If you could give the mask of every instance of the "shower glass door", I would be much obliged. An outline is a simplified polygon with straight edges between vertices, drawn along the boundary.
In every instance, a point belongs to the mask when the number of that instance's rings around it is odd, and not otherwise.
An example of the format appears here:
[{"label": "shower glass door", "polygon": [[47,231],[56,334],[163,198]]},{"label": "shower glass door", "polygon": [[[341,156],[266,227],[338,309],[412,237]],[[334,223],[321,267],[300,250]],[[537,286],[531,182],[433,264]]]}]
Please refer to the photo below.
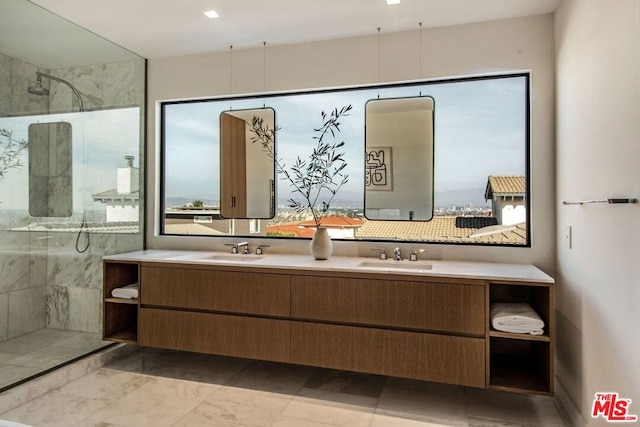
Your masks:
[{"label": "shower glass door", "polygon": [[145,60],[25,0],[0,0],[2,37],[0,50],[0,391],[103,348],[110,343],[102,341],[102,259],[104,255],[142,249],[144,208],[142,195],[145,74]]}]

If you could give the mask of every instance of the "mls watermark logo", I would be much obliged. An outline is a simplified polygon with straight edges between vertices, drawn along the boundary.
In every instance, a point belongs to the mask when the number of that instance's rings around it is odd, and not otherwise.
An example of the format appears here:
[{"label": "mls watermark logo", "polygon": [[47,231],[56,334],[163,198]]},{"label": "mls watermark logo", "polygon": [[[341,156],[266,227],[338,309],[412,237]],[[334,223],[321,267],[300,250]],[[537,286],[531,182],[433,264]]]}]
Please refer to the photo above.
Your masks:
[{"label": "mls watermark logo", "polygon": [[592,418],[597,418],[601,417],[610,422],[635,422],[638,420],[638,416],[629,414],[629,407],[631,404],[632,400],[630,399],[619,398],[618,393],[606,392],[608,393],[596,393],[591,414]]}]

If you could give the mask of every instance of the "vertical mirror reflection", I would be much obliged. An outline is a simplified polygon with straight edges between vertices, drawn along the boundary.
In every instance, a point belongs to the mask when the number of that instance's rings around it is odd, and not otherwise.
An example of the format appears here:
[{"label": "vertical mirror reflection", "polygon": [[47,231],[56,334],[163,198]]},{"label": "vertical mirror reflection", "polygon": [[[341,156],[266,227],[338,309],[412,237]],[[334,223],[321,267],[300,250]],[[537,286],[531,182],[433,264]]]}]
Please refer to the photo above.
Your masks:
[{"label": "vertical mirror reflection", "polygon": [[231,219],[235,218],[270,219],[275,216],[275,152],[276,146],[275,111],[271,108],[227,111],[220,114],[220,212],[222,218]]},{"label": "vertical mirror reflection", "polygon": [[409,98],[377,99],[367,102],[365,110],[365,218],[372,220],[430,221],[433,217],[434,183],[434,99],[430,97],[413,97]]}]

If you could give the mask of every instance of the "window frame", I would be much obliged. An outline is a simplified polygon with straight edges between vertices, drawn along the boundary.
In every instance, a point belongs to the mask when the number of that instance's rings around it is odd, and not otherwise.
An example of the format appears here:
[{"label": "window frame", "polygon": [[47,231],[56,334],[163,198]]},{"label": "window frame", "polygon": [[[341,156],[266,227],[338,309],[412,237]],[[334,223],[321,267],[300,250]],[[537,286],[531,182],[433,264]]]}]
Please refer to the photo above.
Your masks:
[{"label": "window frame", "polygon": [[[198,103],[213,101],[217,102],[247,100],[251,99],[264,100],[275,97],[309,95],[327,93],[339,93],[367,89],[371,90],[434,85],[513,78],[521,77],[525,79],[524,109],[525,115],[524,131],[525,139],[525,155],[524,159],[525,191],[524,204],[526,211],[526,242],[522,244],[479,242],[429,241],[386,239],[332,239],[337,241],[352,242],[407,243],[426,245],[430,244],[481,247],[531,248],[533,244],[532,239],[532,226],[531,203],[532,197],[531,174],[531,70],[465,76],[447,77],[375,84],[294,90],[252,94],[226,95],[215,97],[208,97],[177,100],[159,101],[160,109],[159,128],[160,132],[159,149],[159,196],[158,210],[155,217],[159,225],[159,237],[227,238],[232,237],[246,238],[310,240],[311,238],[282,236],[257,236],[252,234],[242,235],[229,234],[223,235],[195,235],[169,234],[165,232],[164,212],[165,206],[166,128],[165,114],[167,106],[179,104]],[[434,164],[438,162],[434,157]]]}]

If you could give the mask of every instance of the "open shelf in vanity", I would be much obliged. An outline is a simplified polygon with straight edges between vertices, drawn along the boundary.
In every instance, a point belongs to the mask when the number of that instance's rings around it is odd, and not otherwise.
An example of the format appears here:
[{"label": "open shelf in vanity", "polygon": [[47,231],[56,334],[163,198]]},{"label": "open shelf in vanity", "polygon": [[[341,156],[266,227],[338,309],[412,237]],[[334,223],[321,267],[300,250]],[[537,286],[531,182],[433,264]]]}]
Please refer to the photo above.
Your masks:
[{"label": "open shelf in vanity", "polygon": [[489,283],[489,310],[492,303],[527,303],[532,307],[544,322],[544,333],[540,335],[504,332],[495,330],[491,325],[490,320],[488,325],[489,337],[486,342],[488,358],[490,362],[488,368],[487,383],[489,388],[544,394],[553,394],[553,380],[554,370],[553,363],[554,321],[553,288],[552,284],[530,283],[526,284],[506,283],[494,283]]},{"label": "open shelf in vanity", "polygon": [[140,264],[137,262],[114,262],[104,261],[103,266],[103,339],[117,342],[132,343],[137,343],[138,315],[139,299],[114,298],[110,295],[113,289],[135,283],[139,283],[140,273]]}]

